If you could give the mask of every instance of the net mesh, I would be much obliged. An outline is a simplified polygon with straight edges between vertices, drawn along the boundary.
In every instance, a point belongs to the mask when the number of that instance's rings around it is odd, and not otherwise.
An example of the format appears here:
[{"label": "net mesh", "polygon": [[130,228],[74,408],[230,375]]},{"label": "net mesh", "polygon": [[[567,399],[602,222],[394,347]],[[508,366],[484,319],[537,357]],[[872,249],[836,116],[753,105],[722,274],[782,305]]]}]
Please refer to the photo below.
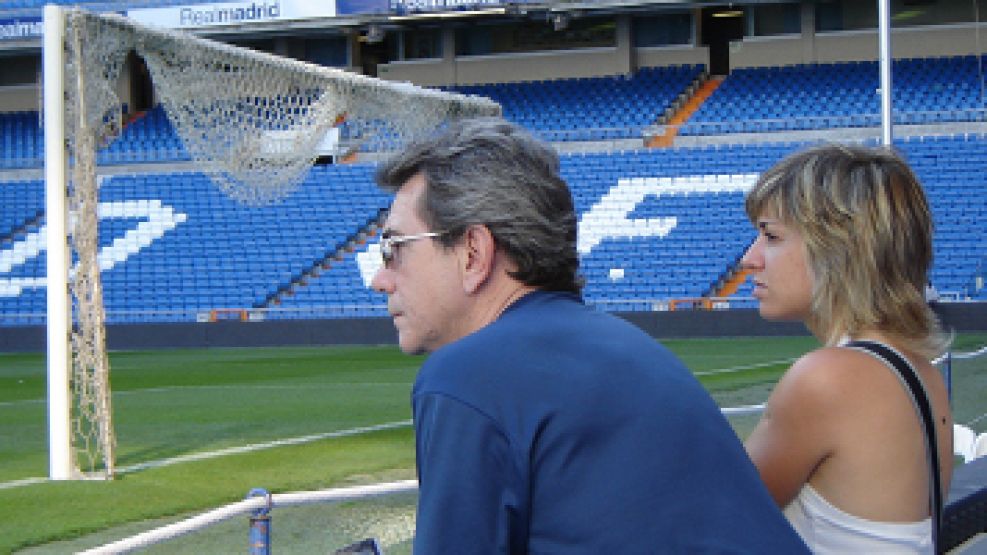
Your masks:
[{"label": "net mesh", "polygon": [[85,472],[112,476],[114,439],[111,423],[109,369],[105,346],[105,321],[98,255],[98,191],[96,151],[119,135],[122,128],[122,101],[115,91],[131,51],[144,60],[169,121],[195,162],[227,195],[245,204],[264,205],[281,199],[301,183],[333,128],[341,125],[341,145],[350,150],[390,150],[453,119],[501,114],[499,105],[487,99],[425,89],[408,84],[398,84],[235,47],[173,31],[143,27],[115,14],[94,14],[74,9],[66,11],[66,132],[72,167],[69,189],[70,245],[77,258],[70,281],[73,300],[72,352],[73,438],[77,466]]}]

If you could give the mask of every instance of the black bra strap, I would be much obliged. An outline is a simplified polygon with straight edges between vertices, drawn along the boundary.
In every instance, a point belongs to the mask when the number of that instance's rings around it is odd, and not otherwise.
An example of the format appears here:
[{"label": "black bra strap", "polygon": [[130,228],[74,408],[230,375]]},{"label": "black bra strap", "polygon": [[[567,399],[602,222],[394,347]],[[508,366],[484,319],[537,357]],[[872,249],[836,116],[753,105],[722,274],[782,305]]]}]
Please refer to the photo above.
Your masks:
[{"label": "black bra strap", "polygon": [[926,436],[927,457],[930,471],[930,501],[932,517],[932,539],[936,554],[941,553],[939,542],[939,532],[943,506],[940,465],[935,423],[928,395],[914,367],[896,351],[883,344],[871,341],[853,341],[844,346],[864,351],[875,356],[895,371],[905,386],[914,404]]}]

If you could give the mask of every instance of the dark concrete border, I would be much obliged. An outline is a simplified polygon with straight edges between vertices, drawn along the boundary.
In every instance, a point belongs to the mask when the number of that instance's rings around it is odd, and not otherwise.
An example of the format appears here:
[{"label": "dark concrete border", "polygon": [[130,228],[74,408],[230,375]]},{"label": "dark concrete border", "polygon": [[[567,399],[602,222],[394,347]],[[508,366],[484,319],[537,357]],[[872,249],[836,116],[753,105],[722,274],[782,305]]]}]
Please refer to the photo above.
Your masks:
[{"label": "dark concrete border", "polygon": [[[395,344],[398,337],[388,318],[364,318],[360,319],[298,320],[277,320],[257,322],[225,321],[206,323],[174,323],[110,325],[107,330],[108,346],[110,350],[269,346],[335,345],[362,345]],[[763,321],[755,309],[733,309],[720,311],[682,310],[671,312],[631,312],[618,314],[656,338],[807,335],[807,331],[801,323]],[[987,331],[987,303],[943,303],[935,307],[947,329],[958,331]],[[45,350],[46,336],[44,326],[0,327],[0,352],[39,352]]]}]

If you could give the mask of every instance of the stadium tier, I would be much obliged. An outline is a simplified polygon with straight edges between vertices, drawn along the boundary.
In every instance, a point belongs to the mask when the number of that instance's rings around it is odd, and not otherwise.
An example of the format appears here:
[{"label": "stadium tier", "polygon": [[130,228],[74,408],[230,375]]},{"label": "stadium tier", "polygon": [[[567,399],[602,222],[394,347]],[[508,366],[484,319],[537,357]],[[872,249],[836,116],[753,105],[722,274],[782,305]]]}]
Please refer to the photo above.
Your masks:
[{"label": "stadium tier", "polygon": [[[114,164],[179,161],[189,161],[190,157],[168,120],[163,109],[159,106],[145,113],[139,114],[128,123],[119,137],[98,153],[99,164]],[[21,169],[41,166],[43,157],[43,132],[40,126],[40,118],[37,112],[0,113],[0,159],[0,169]]]},{"label": "stadium tier", "polygon": [[504,117],[535,131],[543,138],[550,141],[583,141],[642,137],[645,128],[656,123],[679,96],[705,71],[700,64],[659,68],[643,68],[629,76],[616,76],[480,85],[453,88],[459,92],[489,97],[503,105]]},{"label": "stadium tier", "polygon": [[16,112],[0,113],[0,169],[36,167],[41,165],[43,157],[43,136],[38,112],[25,112]]},{"label": "stadium tier", "polygon": [[[110,322],[149,321],[192,321],[214,309],[259,307],[281,287],[290,284],[345,243],[351,234],[377,218],[379,210],[387,205],[390,198],[373,187],[368,166],[315,167],[295,193],[277,205],[263,208],[245,206],[228,199],[203,173],[148,174],[107,178],[102,183],[100,205],[100,264],[103,269],[104,295]],[[20,223],[41,205],[41,201],[17,210],[9,198],[38,199],[43,194],[40,182],[1,185],[5,242],[0,265],[5,284],[0,289],[0,311],[6,324],[42,323],[46,296],[37,281],[43,280],[45,263],[41,222],[22,228]]]},{"label": "stadium tier", "polygon": [[119,137],[99,153],[98,159],[101,164],[128,163],[139,163],[151,161],[187,161],[191,159],[185,148],[168,119],[162,107],[158,106],[138,116],[126,126]]},{"label": "stadium tier", "polygon": [[[743,132],[759,132],[846,127],[874,127],[880,125],[879,67],[876,61],[735,69],[679,132],[684,135],[702,135]],[[893,100],[895,107],[894,119],[896,124],[918,124],[938,122],[982,121],[984,117],[979,66],[983,61],[974,56],[896,60],[893,65]]]},{"label": "stadium tier", "polygon": [[[358,264],[358,257],[374,258],[375,236],[363,241],[363,232],[375,223],[390,199],[373,185],[371,164],[316,166],[293,194],[273,207],[247,207],[229,199],[202,173],[146,174],[106,177],[101,190],[101,259],[108,322],[194,321],[205,317],[238,318],[254,309],[273,308],[263,312],[266,318],[318,318],[386,316],[384,297],[366,288],[373,269]],[[669,300],[712,294],[755,236],[743,210],[743,194],[756,175],[801,144],[781,144],[647,150],[563,155],[561,171],[572,187],[580,220],[580,248],[586,300],[605,310],[650,310],[665,308]],[[936,221],[935,261],[931,279],[940,292],[974,296],[973,279],[987,249],[987,136],[915,137],[898,144],[927,188]],[[40,324],[44,321],[43,185],[40,181],[0,183],[0,325]],[[730,304],[743,306],[751,291],[743,285]],[[356,253],[344,252],[356,240]]]},{"label": "stadium tier", "polygon": [[[876,61],[741,69],[734,70],[679,130],[680,135],[702,135],[879,126],[878,67]],[[505,117],[534,131],[545,140],[557,142],[639,139],[663,119],[669,109],[703,74],[703,66],[693,65],[642,69],[631,75],[453,87],[449,90],[488,97],[502,104]],[[976,56],[897,60],[894,67],[895,124],[920,124],[984,120],[978,64]],[[98,154],[100,164],[188,161],[189,155],[159,106],[129,121],[120,137]],[[37,112],[0,113],[0,170],[41,166],[43,139]]]}]

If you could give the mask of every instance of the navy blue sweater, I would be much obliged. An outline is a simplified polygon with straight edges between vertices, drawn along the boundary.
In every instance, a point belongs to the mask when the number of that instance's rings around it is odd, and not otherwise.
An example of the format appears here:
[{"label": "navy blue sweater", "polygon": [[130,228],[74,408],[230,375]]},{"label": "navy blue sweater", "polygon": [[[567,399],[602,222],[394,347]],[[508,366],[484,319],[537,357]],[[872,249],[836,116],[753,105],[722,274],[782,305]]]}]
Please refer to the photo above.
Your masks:
[{"label": "navy blue sweater", "polygon": [[588,554],[617,553],[801,553],[807,550],[772,501],[739,440],[707,392],[676,357],[650,337],[624,320],[586,308],[575,294],[534,292],[513,303],[494,323],[433,353],[421,368],[412,393],[420,490],[415,543],[416,555],[490,553]]}]

